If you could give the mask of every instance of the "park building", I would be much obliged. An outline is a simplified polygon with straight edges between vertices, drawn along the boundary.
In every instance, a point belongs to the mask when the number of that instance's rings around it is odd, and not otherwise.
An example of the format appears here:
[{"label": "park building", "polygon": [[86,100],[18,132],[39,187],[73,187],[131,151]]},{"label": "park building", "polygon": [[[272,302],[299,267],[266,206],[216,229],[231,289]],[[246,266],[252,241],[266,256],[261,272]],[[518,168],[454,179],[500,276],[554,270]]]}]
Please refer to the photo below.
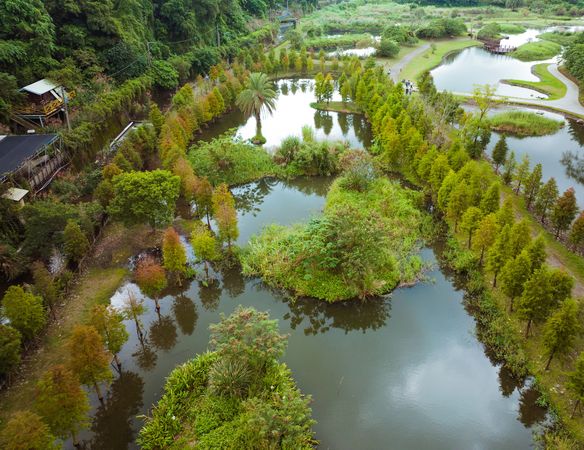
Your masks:
[{"label": "park building", "polygon": [[3,197],[8,198],[17,202],[21,202],[24,196],[28,193],[35,195],[44,189],[59,172],[69,164],[70,160],[64,151],[61,137],[57,134],[28,134],[24,135],[0,135],[0,182],[4,192]]},{"label": "park building", "polygon": [[67,102],[74,97],[75,92],[66,92],[63,86],[48,79],[43,79],[23,87],[19,90],[25,97],[20,106],[15,107],[11,117],[14,122],[28,130],[42,128],[46,126],[52,118],[58,118],[62,121],[66,120],[67,109]]}]

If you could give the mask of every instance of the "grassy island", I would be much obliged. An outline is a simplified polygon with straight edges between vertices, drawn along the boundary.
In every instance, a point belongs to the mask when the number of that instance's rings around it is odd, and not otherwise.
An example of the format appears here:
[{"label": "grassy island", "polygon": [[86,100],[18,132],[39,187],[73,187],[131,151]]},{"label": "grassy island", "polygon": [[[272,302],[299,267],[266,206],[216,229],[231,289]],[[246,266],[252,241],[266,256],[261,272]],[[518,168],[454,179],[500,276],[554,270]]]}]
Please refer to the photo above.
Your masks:
[{"label": "grassy island", "polygon": [[518,47],[511,55],[522,61],[539,61],[552,58],[561,52],[561,45],[555,42],[544,40],[541,41],[529,42]]},{"label": "grassy island", "polygon": [[522,136],[540,136],[553,134],[563,127],[564,122],[548,118],[533,112],[521,111],[509,111],[494,115],[491,119],[491,128],[496,131]]},{"label": "grassy island", "polygon": [[422,268],[421,260],[417,254],[421,240],[421,227],[424,220],[423,214],[416,206],[421,200],[421,194],[402,188],[398,183],[382,178],[371,180],[363,190],[355,189],[350,176],[345,175],[334,182],[328,194],[323,216],[312,219],[308,224],[285,227],[274,225],[267,227],[261,235],[253,238],[243,256],[243,273],[249,276],[261,276],[265,282],[273,286],[288,289],[296,295],[313,297],[331,302],[384,294],[389,292],[401,284],[413,283],[419,278]]},{"label": "grassy island", "polygon": [[299,391],[287,366],[278,360],[284,353],[286,338],[278,333],[276,320],[269,320],[268,314],[239,306],[231,316],[222,318],[221,323],[210,326],[212,351],[199,355],[194,359],[174,369],[167,380],[164,394],[141,430],[138,441],[143,449],[242,449],[246,448],[267,449],[313,449],[315,442],[313,438],[310,399]]},{"label": "grassy island", "polygon": [[344,113],[361,114],[363,113],[362,109],[354,103],[350,102],[334,101],[329,102],[315,102],[311,103],[311,107],[317,110],[322,111],[328,111]]}]

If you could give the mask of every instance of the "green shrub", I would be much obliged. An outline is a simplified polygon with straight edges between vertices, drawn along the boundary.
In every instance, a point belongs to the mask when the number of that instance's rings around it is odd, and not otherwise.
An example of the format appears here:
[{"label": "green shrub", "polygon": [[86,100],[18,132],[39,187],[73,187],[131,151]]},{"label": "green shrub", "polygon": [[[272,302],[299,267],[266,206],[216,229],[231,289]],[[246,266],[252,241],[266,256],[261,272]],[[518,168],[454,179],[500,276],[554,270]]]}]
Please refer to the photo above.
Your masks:
[{"label": "green shrub", "polygon": [[268,175],[277,175],[281,172],[270,156],[262,147],[246,143],[239,139],[234,140],[232,132],[228,132],[208,142],[200,142],[191,148],[188,156],[196,175],[207,176],[210,182],[214,185],[225,183],[229,185],[240,184],[252,181]]},{"label": "green shrub", "polygon": [[244,275],[260,275],[267,284],[288,289],[298,296],[310,296],[331,302],[358,297],[383,294],[393,289],[401,282],[411,282],[416,280],[422,268],[421,262],[416,253],[421,239],[422,213],[415,207],[419,194],[404,190],[397,184],[382,178],[371,181],[364,192],[346,188],[348,180],[341,178],[334,183],[328,195],[324,216],[313,219],[307,224],[287,228],[276,226],[267,227],[260,236],[253,237],[242,258]]}]

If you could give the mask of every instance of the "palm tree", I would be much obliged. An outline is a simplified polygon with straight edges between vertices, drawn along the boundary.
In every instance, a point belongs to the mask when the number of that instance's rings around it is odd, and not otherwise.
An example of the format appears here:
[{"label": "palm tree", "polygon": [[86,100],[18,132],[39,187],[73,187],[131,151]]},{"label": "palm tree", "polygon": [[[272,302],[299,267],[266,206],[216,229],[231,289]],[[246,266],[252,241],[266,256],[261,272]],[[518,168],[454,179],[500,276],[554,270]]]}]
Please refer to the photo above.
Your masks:
[{"label": "palm tree", "polygon": [[262,73],[251,73],[245,88],[238,96],[236,100],[236,104],[246,116],[255,116],[256,120],[256,134],[252,141],[256,144],[261,144],[265,142],[265,138],[261,134],[261,113],[265,108],[270,114],[274,113],[276,94],[266,74]]}]

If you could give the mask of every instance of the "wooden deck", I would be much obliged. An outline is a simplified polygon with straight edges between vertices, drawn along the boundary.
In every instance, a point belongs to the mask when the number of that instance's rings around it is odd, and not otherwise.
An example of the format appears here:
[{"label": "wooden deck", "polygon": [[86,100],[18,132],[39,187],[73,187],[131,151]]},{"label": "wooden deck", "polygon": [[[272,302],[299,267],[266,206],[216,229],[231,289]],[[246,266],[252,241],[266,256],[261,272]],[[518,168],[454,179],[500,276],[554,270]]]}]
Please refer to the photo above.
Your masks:
[{"label": "wooden deck", "polygon": [[515,51],[517,47],[505,46],[495,45],[491,45],[485,44],[485,49],[490,52],[496,54],[506,54]]}]

